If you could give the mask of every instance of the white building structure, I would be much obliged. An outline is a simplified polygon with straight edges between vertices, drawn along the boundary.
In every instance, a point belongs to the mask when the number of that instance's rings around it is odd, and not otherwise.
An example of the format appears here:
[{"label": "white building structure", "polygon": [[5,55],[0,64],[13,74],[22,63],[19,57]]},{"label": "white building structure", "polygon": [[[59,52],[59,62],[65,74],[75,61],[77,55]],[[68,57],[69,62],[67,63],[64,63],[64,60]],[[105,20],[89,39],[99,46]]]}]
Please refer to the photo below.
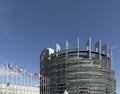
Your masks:
[{"label": "white building structure", "polygon": [[41,89],[37,86],[35,87],[27,86],[15,85],[7,84],[0,84],[0,94],[39,94],[40,90]]}]

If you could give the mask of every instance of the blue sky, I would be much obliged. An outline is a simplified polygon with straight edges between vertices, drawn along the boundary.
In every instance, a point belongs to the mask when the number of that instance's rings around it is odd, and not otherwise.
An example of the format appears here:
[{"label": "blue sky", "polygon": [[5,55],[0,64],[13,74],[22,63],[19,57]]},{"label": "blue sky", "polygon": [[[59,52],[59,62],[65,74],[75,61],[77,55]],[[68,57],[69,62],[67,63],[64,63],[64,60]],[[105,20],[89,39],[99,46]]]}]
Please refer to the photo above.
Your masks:
[{"label": "blue sky", "polygon": [[39,58],[40,54],[44,48],[48,47],[55,48],[55,43],[59,43],[60,44],[62,49],[65,49],[65,40],[67,39],[69,41],[69,45],[72,49],[72,47],[76,47],[76,42],[78,36],[80,39],[80,46],[83,50],[84,48],[88,37],[92,37],[92,44],[94,44],[97,40],[101,39],[102,40],[102,44],[107,43],[108,43],[110,48],[111,46],[113,50],[113,69],[114,69],[116,73],[117,83],[117,94],[119,94],[120,90],[120,54],[120,19],[120,1],[118,0],[0,0],[0,61],[3,61],[14,62],[12,63],[21,67],[26,68],[33,72],[35,71],[39,72],[39,65],[40,61]]}]

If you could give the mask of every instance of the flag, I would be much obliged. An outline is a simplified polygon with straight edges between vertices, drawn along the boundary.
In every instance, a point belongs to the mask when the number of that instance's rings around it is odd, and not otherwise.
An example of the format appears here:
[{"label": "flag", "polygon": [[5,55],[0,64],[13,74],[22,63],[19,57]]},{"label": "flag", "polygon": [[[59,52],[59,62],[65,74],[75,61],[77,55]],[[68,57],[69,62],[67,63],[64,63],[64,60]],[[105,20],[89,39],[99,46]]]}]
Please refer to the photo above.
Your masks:
[{"label": "flag", "polygon": [[19,71],[21,73],[23,73],[23,68],[20,68]]},{"label": "flag", "polygon": [[12,66],[12,71],[14,71],[14,66]]},{"label": "flag", "polygon": [[34,75],[35,78],[39,78],[39,74],[35,72]]},{"label": "flag", "polygon": [[33,77],[34,77],[33,73],[30,73],[30,76]]},{"label": "flag", "polygon": [[8,68],[12,71],[14,71],[14,66],[11,65],[11,67],[8,63]]},{"label": "flag", "polygon": [[16,72],[20,72],[20,69],[17,65],[16,68]]},{"label": "flag", "polygon": [[27,75],[28,75],[28,74],[27,70],[24,70],[24,74]]},{"label": "flag", "polygon": [[8,68],[11,70],[12,69],[10,65],[8,63]]},{"label": "flag", "polygon": [[5,64],[4,63],[4,68],[7,69],[8,69],[7,65]]},{"label": "flag", "polygon": [[31,74],[29,71],[25,74],[28,75],[30,78]]},{"label": "flag", "polygon": [[43,79],[43,76],[39,74],[39,79]]}]

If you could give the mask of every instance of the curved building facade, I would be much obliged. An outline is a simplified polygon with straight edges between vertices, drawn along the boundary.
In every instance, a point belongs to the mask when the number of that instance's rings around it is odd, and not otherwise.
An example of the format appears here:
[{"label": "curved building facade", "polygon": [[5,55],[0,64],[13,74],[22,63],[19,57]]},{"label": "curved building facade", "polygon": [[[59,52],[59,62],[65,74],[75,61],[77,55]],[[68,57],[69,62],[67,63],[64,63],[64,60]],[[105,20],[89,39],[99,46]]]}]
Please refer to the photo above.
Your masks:
[{"label": "curved building facade", "polygon": [[[66,89],[69,93],[70,94],[116,94],[116,83],[115,76],[114,78],[115,72],[112,70],[111,65],[112,58],[111,56],[112,54],[110,49],[107,44],[101,46],[101,41],[96,42],[95,45],[95,50],[91,50],[91,38],[89,38],[87,42],[86,50],[82,50],[78,48],[69,49],[67,43],[66,50],[64,50],[60,51],[60,47],[58,44],[56,47],[56,51],[52,50],[54,49],[48,48],[44,49],[40,57],[40,74],[44,76],[50,78],[50,94],[63,94],[63,93]],[[44,85],[41,80],[41,88],[43,84]]]}]

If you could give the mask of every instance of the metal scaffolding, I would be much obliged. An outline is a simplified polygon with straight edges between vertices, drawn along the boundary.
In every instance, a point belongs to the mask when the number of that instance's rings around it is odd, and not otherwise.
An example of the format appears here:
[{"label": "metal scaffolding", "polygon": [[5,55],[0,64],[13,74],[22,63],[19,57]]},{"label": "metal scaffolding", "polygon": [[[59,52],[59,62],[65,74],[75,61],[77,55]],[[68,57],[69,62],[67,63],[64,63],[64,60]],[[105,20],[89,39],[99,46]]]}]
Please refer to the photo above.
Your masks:
[{"label": "metal scaffolding", "polygon": [[95,50],[92,50],[91,43],[91,38],[89,38],[86,44],[86,50],[81,50],[79,47],[79,38],[78,40],[78,44],[77,48],[70,49],[68,43],[68,41],[66,41],[66,50],[64,50],[60,51],[60,45],[57,45],[56,49],[58,49],[55,51],[50,48],[46,48],[42,53],[40,57],[40,71],[41,75],[45,75],[45,76],[50,78],[50,93],[53,94],[63,94],[65,90],[67,90],[69,94],[116,94],[116,81],[114,76],[115,74],[111,67],[112,55],[112,53],[110,47],[109,49],[107,44],[101,46],[101,42],[100,40],[95,43]]}]

